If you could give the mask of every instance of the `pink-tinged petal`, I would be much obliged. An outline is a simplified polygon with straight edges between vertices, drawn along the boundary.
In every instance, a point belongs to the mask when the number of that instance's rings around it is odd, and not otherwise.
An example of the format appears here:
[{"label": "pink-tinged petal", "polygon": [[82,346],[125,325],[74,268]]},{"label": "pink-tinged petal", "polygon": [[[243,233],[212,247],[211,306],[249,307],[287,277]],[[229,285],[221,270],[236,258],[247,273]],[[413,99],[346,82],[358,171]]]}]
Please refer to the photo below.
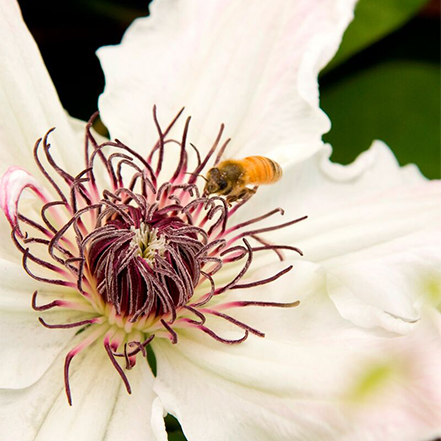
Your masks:
[{"label": "pink-tinged petal", "polygon": [[0,184],[0,206],[3,210],[12,228],[16,227],[18,223],[18,218],[17,211],[19,200],[24,190],[27,189],[31,190],[44,204],[51,200],[51,196],[44,187],[40,185],[38,181],[30,174],[26,171],[16,166],[11,166],[2,177]]},{"label": "pink-tinged petal", "polygon": [[51,139],[53,147],[51,153],[59,163],[79,168],[82,161],[82,144],[77,143],[69,123],[67,115],[61,104],[37,47],[23,20],[16,0],[5,0],[0,2],[0,82],[0,152],[2,160],[0,166],[0,174],[4,173],[8,165],[16,164],[24,167],[33,173],[36,169],[32,154],[32,149],[37,139],[41,137],[53,126],[57,128]]},{"label": "pink-tinged petal", "polygon": [[233,137],[226,155],[243,156],[249,154],[263,154],[280,145],[290,145],[292,155],[316,148],[321,142],[321,135],[330,129],[329,119],[318,107],[317,73],[331,59],[352,16],[355,0],[260,0],[252,3],[247,0],[178,1],[172,0],[156,0],[151,7],[151,17],[136,20],[128,30],[119,46],[101,48],[98,52],[106,78],[106,88],[99,104],[103,119],[113,135],[142,151],[159,137],[152,119],[152,107],[156,103],[160,121],[166,126],[182,107],[186,105],[186,114],[193,116],[189,139],[203,151],[208,149],[216,135],[221,123],[225,123],[227,136]]},{"label": "pink-tinged petal", "polygon": [[16,263],[21,262],[22,257],[11,239],[11,234],[10,225],[6,217],[0,212],[0,258]]}]

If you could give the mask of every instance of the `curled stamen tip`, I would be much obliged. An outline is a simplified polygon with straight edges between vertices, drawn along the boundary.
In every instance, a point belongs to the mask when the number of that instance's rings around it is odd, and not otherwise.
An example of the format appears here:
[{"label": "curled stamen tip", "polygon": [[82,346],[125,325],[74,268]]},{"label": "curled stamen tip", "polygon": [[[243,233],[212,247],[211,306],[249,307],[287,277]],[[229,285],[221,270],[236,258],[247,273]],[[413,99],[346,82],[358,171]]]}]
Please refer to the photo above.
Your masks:
[{"label": "curled stamen tip", "polygon": [[52,127],[52,128],[48,130],[48,131],[45,135],[43,139],[43,144],[46,149],[49,150],[51,146],[51,144],[47,142],[49,136],[54,130],[55,132],[56,127]]},{"label": "curled stamen tip", "polygon": [[54,300],[54,301],[45,305],[39,306],[37,306],[36,301],[36,300],[38,292],[37,290],[33,292],[31,304],[32,308],[36,311],[44,311],[50,309],[54,307],[61,306],[62,302],[58,300]]},{"label": "curled stamen tip", "polygon": [[47,138],[49,134],[50,135],[54,130],[55,132],[56,128],[55,126],[50,129],[48,131],[45,136],[45,138]]},{"label": "curled stamen tip", "polygon": [[89,119],[88,123],[87,124],[87,128],[93,127],[92,126],[95,120],[99,115],[100,113],[99,111],[95,111]]}]

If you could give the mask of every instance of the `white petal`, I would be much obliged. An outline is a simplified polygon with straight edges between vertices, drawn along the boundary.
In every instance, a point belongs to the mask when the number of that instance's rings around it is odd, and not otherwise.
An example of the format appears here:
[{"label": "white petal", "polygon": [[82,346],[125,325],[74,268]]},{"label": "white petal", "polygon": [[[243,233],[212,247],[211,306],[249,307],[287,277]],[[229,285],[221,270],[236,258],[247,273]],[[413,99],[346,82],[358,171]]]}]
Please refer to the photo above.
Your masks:
[{"label": "white petal", "polygon": [[106,435],[102,441],[117,441],[127,439],[131,441],[166,441],[167,439],[163,417],[164,411],[161,403],[153,391],[153,384],[154,378],[146,361],[140,358],[132,371],[127,372],[132,390],[132,394],[128,395],[126,389],[120,384],[118,395],[107,429]]},{"label": "white petal", "polygon": [[232,290],[214,298],[212,303],[219,304],[238,301],[264,301],[288,303],[300,301],[299,306],[288,308],[256,307],[252,306],[228,309],[223,312],[233,316],[265,333],[265,340],[287,341],[319,338],[326,334],[329,329],[344,327],[350,323],[343,320],[324,290],[325,284],[325,271],[318,265],[307,262],[288,260],[281,262],[273,263],[248,274],[239,282],[246,284],[270,277],[289,266],[293,264],[293,269],[275,281],[261,286]]},{"label": "white petal", "polygon": [[[150,426],[152,404],[155,397],[151,388],[153,377],[146,363],[139,363],[135,371],[129,373],[134,391],[132,396],[127,397],[120,378],[107,357],[101,344],[97,344],[83,356],[76,357],[71,364],[70,384],[73,396],[73,407],[68,406],[65,394],[63,380],[63,357],[59,358],[41,380],[31,387],[19,391],[4,390],[0,391],[0,415],[1,433],[7,433],[10,439],[36,441],[68,440],[109,441],[118,441],[122,439],[144,440],[149,441],[166,441],[165,429],[162,429],[162,437],[155,437]],[[161,423],[162,419],[155,418],[155,424]],[[156,428],[156,433],[161,433],[161,429]]]},{"label": "white petal", "polygon": [[[2,348],[2,357],[0,357],[0,387],[17,388],[26,387],[36,382],[49,367],[60,352],[69,342],[78,329],[48,329],[42,326],[37,318],[43,314],[32,310],[31,303],[33,291],[38,290],[37,305],[45,304],[57,299],[73,300],[79,295],[72,290],[62,287],[56,287],[34,281],[24,271],[20,262],[11,262],[0,259],[0,277],[2,282],[0,288],[0,344]],[[44,312],[44,319],[50,323],[70,323],[87,318],[84,314],[71,311],[62,312],[56,309]]]},{"label": "white petal", "polygon": [[205,151],[213,141],[221,123],[226,123],[226,134],[233,138],[227,155],[240,155],[264,153],[277,146],[290,144],[292,152],[312,149],[321,143],[320,136],[329,129],[329,120],[318,108],[317,74],[335,53],[344,30],[352,17],[353,0],[334,1],[322,0],[261,0],[255,3],[244,0],[183,1],[157,0],[151,6],[151,17],[136,20],[128,30],[119,46],[101,48],[98,53],[106,78],[106,88],[99,104],[103,119],[112,135],[143,151],[157,139],[157,132],[153,123],[151,109],[156,103],[161,123],[167,125],[182,107],[186,105],[186,113],[193,116],[189,140]]},{"label": "white petal", "polygon": [[[0,343],[2,350],[2,357],[0,357],[0,388],[18,389],[27,387],[37,382],[47,370],[61,351],[69,344],[77,329],[46,329],[38,320],[39,314],[29,308],[29,312],[5,311],[0,311]],[[44,314],[44,319],[49,323],[70,323],[87,318],[82,314],[70,312],[49,312]]]},{"label": "white petal", "polygon": [[284,158],[283,176],[281,180],[274,184],[260,187],[256,196],[250,199],[247,203],[244,210],[238,210],[237,220],[242,221],[243,217],[247,218],[247,211],[258,214],[263,212],[262,206],[270,208],[280,206],[284,208],[286,217],[307,215],[316,217],[341,208],[349,208],[356,203],[360,204],[364,200],[369,200],[388,189],[407,188],[426,182],[424,178],[413,165],[400,168],[395,157],[389,148],[380,141],[375,141],[370,149],[360,155],[352,164],[345,166],[328,161],[332,151],[330,146],[326,145],[312,156],[305,157],[300,161],[295,158],[290,158],[288,148],[283,148],[271,153],[272,156]]},{"label": "white petal", "polygon": [[421,316],[421,309],[428,304],[438,305],[441,301],[441,230],[418,233],[348,255],[334,260],[328,267],[328,291],[343,317],[351,320],[355,323],[365,327],[381,326],[394,332],[407,332]]},{"label": "white petal", "polygon": [[32,154],[32,149],[37,139],[41,137],[51,128],[56,125],[57,129],[50,139],[53,145],[52,153],[59,162],[71,165],[80,163],[81,155],[80,145],[76,144],[65,112],[62,107],[37,47],[24,23],[16,0],[5,0],[0,3],[0,149],[2,160],[0,167],[0,175],[11,165],[20,165],[32,172],[36,169]]},{"label": "white petal", "polygon": [[[195,441],[209,439],[213,441],[231,439],[276,440],[341,440],[347,434],[347,439],[386,440],[387,426],[382,424],[380,429],[365,427],[365,431],[358,438],[357,421],[365,422],[366,414],[372,410],[348,405],[345,398],[356,385],[369,363],[387,358],[395,346],[397,339],[367,332],[352,326],[341,318],[326,295],[323,273],[317,266],[298,264],[295,271],[281,282],[247,290],[250,294],[241,294],[247,299],[286,301],[294,296],[301,299],[301,305],[294,309],[250,308],[239,316],[268,334],[263,340],[253,336],[239,346],[229,346],[216,342],[194,330],[180,333],[176,347],[165,341],[156,341],[154,345],[158,366],[157,382],[155,388],[166,410],[178,418],[188,439]],[[410,409],[416,411],[410,415],[423,433],[432,433],[439,421],[436,413],[441,400],[439,391],[427,399],[433,404],[433,409],[423,415],[418,414],[424,407],[419,397],[421,376],[410,376],[405,379],[413,383],[399,382],[397,395],[402,396],[402,403],[392,402],[387,409],[404,419]],[[408,439],[405,425],[394,427],[400,436],[394,439]],[[424,380],[424,387],[439,376],[430,369]],[[429,361],[439,367],[439,354],[428,351]],[[426,364],[418,363],[418,373],[422,372]],[[376,438],[370,437],[374,431],[381,435]],[[212,325],[222,329],[222,325],[213,321]],[[413,359],[413,351],[405,356]],[[233,293],[234,300],[241,295]]]},{"label": "white petal", "polygon": [[[330,163],[327,158],[330,152],[325,150],[300,163],[293,162],[285,171],[283,180],[273,186],[261,187],[258,192],[237,215],[237,223],[249,212],[259,215],[277,206],[283,207],[286,212],[283,221],[306,215],[310,216],[307,220],[286,229],[264,235],[275,243],[297,245],[304,253],[303,259],[321,263],[329,270],[328,289],[344,317],[348,318],[363,326],[380,326],[399,332],[405,332],[411,325],[393,317],[399,316],[408,321],[418,319],[425,283],[441,284],[439,265],[440,258],[441,185],[439,181],[426,181],[413,166],[400,168],[390,150],[383,143],[377,142],[348,167]],[[263,226],[282,222],[278,216],[262,223]]]}]

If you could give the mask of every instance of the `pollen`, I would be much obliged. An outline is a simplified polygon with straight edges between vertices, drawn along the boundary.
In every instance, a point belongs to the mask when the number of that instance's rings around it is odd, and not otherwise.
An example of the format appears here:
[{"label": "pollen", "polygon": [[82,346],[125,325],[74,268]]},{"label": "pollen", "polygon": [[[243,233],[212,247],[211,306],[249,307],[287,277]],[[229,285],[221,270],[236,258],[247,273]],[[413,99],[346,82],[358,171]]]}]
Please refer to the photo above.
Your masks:
[{"label": "pollen", "polygon": [[142,222],[139,228],[131,227],[131,231],[135,234],[130,244],[130,249],[137,249],[136,255],[141,257],[146,260],[149,265],[152,266],[156,255],[163,257],[167,243],[164,236],[159,237],[156,230],[151,228],[150,226]]}]

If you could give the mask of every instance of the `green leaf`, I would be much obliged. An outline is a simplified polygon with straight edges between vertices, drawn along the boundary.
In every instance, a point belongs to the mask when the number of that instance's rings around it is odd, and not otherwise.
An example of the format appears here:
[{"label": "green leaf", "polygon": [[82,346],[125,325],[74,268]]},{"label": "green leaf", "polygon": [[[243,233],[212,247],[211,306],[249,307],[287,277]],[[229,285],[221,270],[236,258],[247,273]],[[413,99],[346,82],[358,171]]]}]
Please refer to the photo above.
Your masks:
[{"label": "green leaf", "polygon": [[429,0],[360,0],[355,11],[355,18],[348,28],[345,34],[339,50],[336,55],[326,67],[323,71],[325,73],[331,70],[358,52],[369,46],[400,27],[410,19]]},{"label": "green leaf", "polygon": [[187,440],[183,434],[182,432],[173,432],[168,435],[168,441],[187,441]]},{"label": "green leaf", "polygon": [[167,414],[167,415],[164,419],[165,424],[168,435],[168,441],[187,441],[187,440],[182,431],[182,429],[178,420],[173,416],[169,414]]},{"label": "green leaf", "polygon": [[374,139],[381,139],[391,147],[401,164],[416,163],[426,177],[433,178],[440,178],[440,131],[439,124],[441,116],[439,97],[441,86],[438,65],[429,63],[401,61],[397,62],[386,62],[357,73],[342,81],[324,88],[321,94],[321,106],[331,119],[333,126],[330,132],[324,136],[324,140],[334,146],[333,161],[344,163],[350,162],[362,151],[368,148]]}]

